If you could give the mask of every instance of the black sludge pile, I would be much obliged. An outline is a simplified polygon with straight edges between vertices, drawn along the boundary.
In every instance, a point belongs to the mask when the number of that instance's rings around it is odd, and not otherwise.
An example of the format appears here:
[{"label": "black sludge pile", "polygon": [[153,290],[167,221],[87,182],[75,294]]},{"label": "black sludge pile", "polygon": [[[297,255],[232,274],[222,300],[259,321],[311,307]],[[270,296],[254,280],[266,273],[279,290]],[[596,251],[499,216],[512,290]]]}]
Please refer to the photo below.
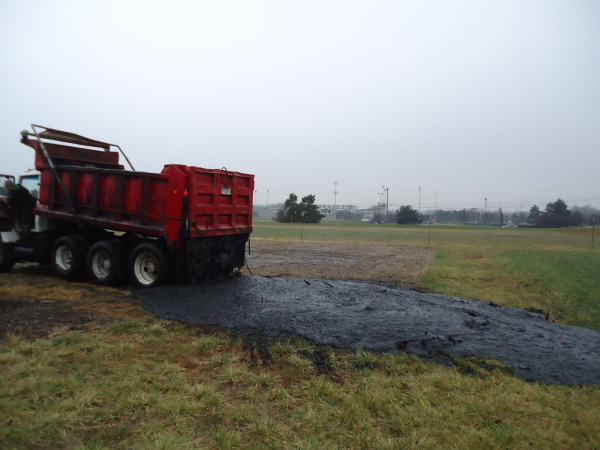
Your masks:
[{"label": "black sludge pile", "polygon": [[302,336],[317,344],[330,344],[341,348],[354,349],[361,348],[384,352],[407,352],[433,361],[448,362],[448,355],[459,357],[473,356],[493,358],[510,365],[517,376],[557,384],[600,384],[600,332],[589,329],[552,323],[540,316],[521,309],[509,308],[479,301],[434,294],[429,294],[362,283],[308,279],[252,277],[245,276],[232,279],[211,281],[198,285],[171,285],[153,289],[135,291],[145,309],[159,317],[197,324],[209,324],[231,329],[253,329],[272,338],[281,333]]}]

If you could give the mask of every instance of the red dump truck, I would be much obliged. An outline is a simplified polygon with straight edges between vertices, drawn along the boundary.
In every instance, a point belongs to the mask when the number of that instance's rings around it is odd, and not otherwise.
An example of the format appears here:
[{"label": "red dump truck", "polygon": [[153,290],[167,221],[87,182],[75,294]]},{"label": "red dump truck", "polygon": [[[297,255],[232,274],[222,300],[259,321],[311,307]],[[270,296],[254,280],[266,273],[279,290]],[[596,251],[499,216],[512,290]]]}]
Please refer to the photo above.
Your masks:
[{"label": "red dump truck", "polygon": [[8,271],[17,261],[30,261],[51,264],[58,275],[65,279],[72,279],[85,272],[92,281],[101,285],[116,285],[128,279],[136,287],[155,287],[171,279],[198,281],[211,276],[228,274],[244,265],[246,243],[252,230],[252,210],[254,186],[254,175],[232,172],[224,168],[217,170],[174,164],[165,165],[161,173],[151,173],[126,170],[119,162],[119,146],[90,139],[71,133],[33,125],[33,134],[23,130],[21,142],[35,150],[35,170],[21,175],[17,181],[26,187],[36,196],[35,223],[29,242],[21,244],[19,222],[4,202],[0,202],[0,271]]}]

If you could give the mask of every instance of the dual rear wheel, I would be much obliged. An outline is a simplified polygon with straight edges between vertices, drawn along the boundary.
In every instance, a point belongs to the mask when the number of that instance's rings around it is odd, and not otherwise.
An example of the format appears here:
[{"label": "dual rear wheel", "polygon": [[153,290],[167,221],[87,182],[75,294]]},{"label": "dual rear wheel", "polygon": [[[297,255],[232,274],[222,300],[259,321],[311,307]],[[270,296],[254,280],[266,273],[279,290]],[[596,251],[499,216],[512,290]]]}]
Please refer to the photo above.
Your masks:
[{"label": "dual rear wheel", "polygon": [[167,280],[168,270],[168,266],[167,259],[163,251],[157,245],[150,243],[141,243],[135,247],[129,256],[128,263],[129,280],[135,286],[139,288],[153,287],[161,285]]},{"label": "dual rear wheel", "polygon": [[87,253],[86,266],[88,276],[94,283],[105,286],[113,286],[123,283],[126,272],[126,265],[127,249],[119,243],[114,241],[99,241],[92,245]]},{"label": "dual rear wheel", "polygon": [[113,286],[121,284],[128,275],[132,285],[139,288],[156,287],[167,281],[168,269],[167,257],[161,247],[153,243],[144,242],[139,244],[129,253],[126,246],[115,240],[98,241],[90,247],[84,239],[74,235],[74,237],[62,237],[57,239],[53,247],[53,263],[54,269],[58,276],[64,279],[71,279],[81,274],[85,267],[88,276],[94,283],[104,286]]}]

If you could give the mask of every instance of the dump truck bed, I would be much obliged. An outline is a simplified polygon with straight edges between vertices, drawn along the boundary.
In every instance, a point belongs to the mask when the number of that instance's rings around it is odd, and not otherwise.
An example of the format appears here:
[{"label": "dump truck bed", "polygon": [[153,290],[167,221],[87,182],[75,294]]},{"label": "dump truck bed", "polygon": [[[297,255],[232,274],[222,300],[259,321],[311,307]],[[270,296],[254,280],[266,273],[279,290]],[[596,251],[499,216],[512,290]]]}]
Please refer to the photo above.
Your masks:
[{"label": "dump truck bed", "polygon": [[[180,246],[181,230],[189,231],[189,237],[216,236],[250,233],[252,229],[252,210],[254,183],[254,175],[173,164],[166,165],[160,174],[125,170],[119,163],[119,153],[106,149],[102,151],[44,142],[44,146],[56,169],[52,169],[45,156],[38,140],[26,137],[21,141],[36,151],[36,169],[41,172],[39,204],[34,213],[45,217],[78,223],[83,226],[92,226],[156,237],[164,237],[171,248]],[[65,188],[65,193],[56,176]]]}]

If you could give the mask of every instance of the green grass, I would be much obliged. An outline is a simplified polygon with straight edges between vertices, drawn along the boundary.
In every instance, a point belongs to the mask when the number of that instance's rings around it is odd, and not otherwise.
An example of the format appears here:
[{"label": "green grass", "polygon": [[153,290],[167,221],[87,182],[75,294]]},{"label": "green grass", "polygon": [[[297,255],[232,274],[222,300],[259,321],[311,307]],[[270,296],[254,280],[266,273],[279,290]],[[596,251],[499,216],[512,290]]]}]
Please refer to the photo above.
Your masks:
[{"label": "green grass", "polygon": [[548,309],[557,320],[563,323],[591,328],[600,329],[600,255],[589,252],[557,251],[506,252],[504,271],[518,283],[519,289],[525,289],[530,297],[532,304]]},{"label": "green grass", "polygon": [[[303,239],[309,241],[343,242],[358,245],[430,246],[436,253],[433,263],[419,281],[419,287],[426,291],[496,302],[500,304],[549,312],[550,317],[562,323],[600,329],[600,250],[590,251],[591,229],[523,229],[490,227],[438,226],[431,227],[431,244],[429,244],[430,227],[418,226],[379,225],[345,222],[304,225]],[[297,224],[280,224],[272,222],[263,222],[254,226],[253,238],[299,241],[301,226]]]},{"label": "green grass", "polygon": [[[600,449],[600,389],[596,386],[553,386],[517,379],[503,366],[490,360],[483,364],[472,358],[457,361],[456,367],[442,367],[405,354],[395,355],[314,347],[302,339],[269,343],[270,363],[252,362],[250,352],[234,334],[214,333],[155,318],[128,302],[126,308],[115,303],[114,307],[96,305],[103,318],[82,332],[59,330],[44,339],[28,341],[10,334],[0,345],[0,449],[40,448],[110,449],[349,449]],[[421,289],[543,310],[561,322],[598,328],[599,255],[589,251],[589,230],[519,230],[454,227],[433,227],[431,244],[437,256],[419,281]],[[365,245],[428,245],[428,228],[339,223],[304,226],[304,239]],[[39,276],[35,279],[15,273],[2,275],[3,295],[70,300],[68,283]],[[267,224],[255,225],[254,239],[300,240],[300,225]],[[319,351],[331,370],[321,375],[312,364],[313,353]],[[98,293],[89,293],[90,298],[77,294],[75,300],[93,303]],[[109,318],[118,312],[124,320]]]},{"label": "green grass", "polygon": [[[431,227],[431,243],[434,247],[441,246],[463,246],[487,248],[553,249],[578,250],[589,250],[591,242],[591,229],[531,229],[484,227],[450,226],[439,225]],[[426,226],[401,226],[394,224],[379,225],[351,222],[344,222],[313,224],[280,224],[276,222],[261,222],[253,225],[252,238],[300,241],[301,233],[304,240],[317,242],[321,241],[334,242],[353,242],[359,244],[365,244],[378,242],[394,245],[428,245],[430,228]]]},{"label": "green grass", "polygon": [[[595,448],[599,445],[600,391],[594,387],[559,387],[521,381],[501,370],[483,370],[473,360],[463,360],[455,369],[427,363],[408,355],[379,355],[364,351],[350,352],[324,348],[322,355],[332,369],[326,374],[319,374],[309,360],[316,349],[304,341],[270,343],[271,364],[251,364],[240,340],[226,334],[202,334],[192,328],[147,316],[144,320],[103,326],[93,333],[61,332],[52,338],[26,342],[14,337],[0,347],[0,448],[161,449],[212,448],[303,449],[498,448]],[[470,367],[471,376],[460,373]]]}]

